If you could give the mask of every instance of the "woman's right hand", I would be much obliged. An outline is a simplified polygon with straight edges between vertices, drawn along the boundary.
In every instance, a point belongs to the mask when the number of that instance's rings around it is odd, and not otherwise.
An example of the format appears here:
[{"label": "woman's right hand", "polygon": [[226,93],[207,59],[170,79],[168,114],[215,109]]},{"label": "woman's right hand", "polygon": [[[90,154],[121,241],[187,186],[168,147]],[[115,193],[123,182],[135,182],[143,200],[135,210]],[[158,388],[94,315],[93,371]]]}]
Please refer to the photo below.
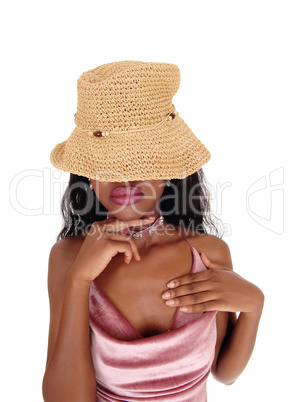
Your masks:
[{"label": "woman's right hand", "polygon": [[132,237],[128,235],[128,227],[141,226],[153,223],[155,219],[155,216],[151,219],[138,219],[127,221],[123,221],[112,218],[101,221],[94,222],[88,232],[75,261],[70,271],[70,275],[75,276],[90,283],[104,270],[114,256],[118,253],[124,253],[124,259],[126,263],[129,263],[133,257],[138,261],[141,259],[136,245]]}]

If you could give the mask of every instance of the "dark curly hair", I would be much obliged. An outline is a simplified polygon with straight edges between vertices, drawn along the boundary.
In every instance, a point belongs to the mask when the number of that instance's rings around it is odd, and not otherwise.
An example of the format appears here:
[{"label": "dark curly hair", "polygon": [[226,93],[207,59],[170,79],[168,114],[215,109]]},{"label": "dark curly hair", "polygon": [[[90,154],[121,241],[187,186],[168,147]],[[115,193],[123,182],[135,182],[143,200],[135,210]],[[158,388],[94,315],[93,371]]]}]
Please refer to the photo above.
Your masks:
[{"label": "dark curly hair", "polygon": [[[221,220],[211,214],[210,193],[206,179],[202,169],[189,176],[184,179],[174,179],[170,180],[170,186],[166,186],[162,195],[159,201],[159,207],[166,221],[171,224],[176,225],[188,230],[194,230],[200,234],[207,233],[222,237]],[[57,240],[67,237],[76,236],[89,229],[93,222],[106,219],[107,214],[107,210],[100,202],[93,191],[90,189],[88,178],[74,174],[70,174],[69,182],[62,199],[61,208],[63,219],[63,226],[57,238]],[[188,197],[183,197],[184,192]],[[215,225],[215,219],[219,222]]]}]

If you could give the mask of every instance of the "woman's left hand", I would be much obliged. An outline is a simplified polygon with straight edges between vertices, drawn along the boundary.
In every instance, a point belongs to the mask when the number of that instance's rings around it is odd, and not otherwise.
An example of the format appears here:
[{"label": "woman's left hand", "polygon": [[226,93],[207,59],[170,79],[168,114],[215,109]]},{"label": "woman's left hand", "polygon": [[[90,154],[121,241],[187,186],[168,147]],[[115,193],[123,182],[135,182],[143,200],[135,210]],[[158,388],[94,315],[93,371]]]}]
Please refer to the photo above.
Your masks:
[{"label": "woman's left hand", "polygon": [[170,289],[163,293],[162,297],[166,300],[166,304],[171,307],[180,307],[180,310],[187,313],[196,313],[216,310],[217,311],[255,313],[262,312],[264,296],[260,289],[237,274],[231,269],[211,261],[204,253],[200,254],[203,263],[208,269],[204,271],[187,275],[171,280],[166,286]]}]

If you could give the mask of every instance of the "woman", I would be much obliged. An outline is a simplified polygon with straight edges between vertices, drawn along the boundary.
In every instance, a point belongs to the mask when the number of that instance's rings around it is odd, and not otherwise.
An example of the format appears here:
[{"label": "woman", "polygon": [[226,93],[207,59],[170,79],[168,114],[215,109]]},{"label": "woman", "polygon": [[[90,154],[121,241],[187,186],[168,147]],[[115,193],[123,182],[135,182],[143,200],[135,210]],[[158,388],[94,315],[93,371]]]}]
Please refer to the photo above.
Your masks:
[{"label": "woman", "polygon": [[215,224],[208,218],[209,205],[202,167],[210,158],[210,153],[179,116],[172,103],[172,98],[179,88],[180,76],[178,67],[172,64],[126,61],[103,65],[82,74],[78,81],[78,106],[75,119],[76,127],[68,140],[56,146],[51,154],[51,161],[55,167],[71,173],[69,185],[63,199],[64,227],[51,251],[49,261],[48,285],[50,302],[50,322],[47,364],[43,382],[43,393],[45,401],[193,401],[206,402],[206,381],[210,371],[216,379],[226,384],[232,384],[245,368],[253,349],[264,300],[261,290],[233,272],[229,246],[219,237],[206,233]]}]

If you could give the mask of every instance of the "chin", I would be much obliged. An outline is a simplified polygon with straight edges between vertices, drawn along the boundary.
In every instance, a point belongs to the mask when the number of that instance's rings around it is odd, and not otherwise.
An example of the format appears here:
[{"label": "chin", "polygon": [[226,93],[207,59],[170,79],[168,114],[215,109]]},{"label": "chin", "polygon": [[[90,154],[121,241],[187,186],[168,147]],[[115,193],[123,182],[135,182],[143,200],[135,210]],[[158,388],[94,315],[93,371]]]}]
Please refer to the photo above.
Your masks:
[{"label": "chin", "polygon": [[127,221],[135,219],[139,219],[146,218],[148,214],[146,212],[141,214],[137,214],[137,213],[133,211],[132,213],[119,213],[115,214],[108,211],[108,218],[115,218],[123,221]]}]

